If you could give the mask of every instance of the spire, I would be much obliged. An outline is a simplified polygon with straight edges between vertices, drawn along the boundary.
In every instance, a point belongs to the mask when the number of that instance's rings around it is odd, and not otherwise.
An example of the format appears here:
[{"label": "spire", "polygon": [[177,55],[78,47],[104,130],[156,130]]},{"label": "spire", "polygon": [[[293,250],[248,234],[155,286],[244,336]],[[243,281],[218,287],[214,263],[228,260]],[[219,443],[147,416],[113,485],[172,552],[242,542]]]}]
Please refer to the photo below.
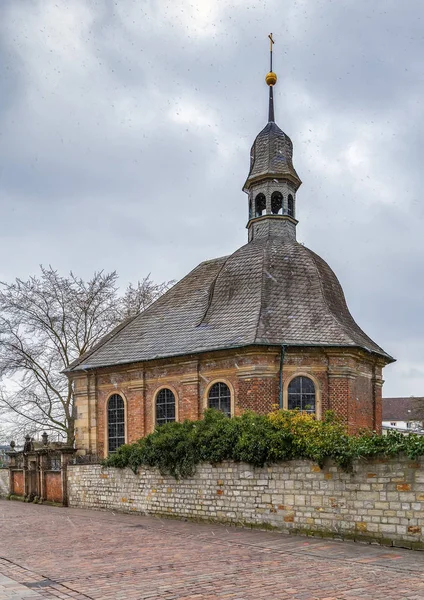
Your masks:
[{"label": "spire", "polygon": [[270,70],[265,79],[267,84],[269,87],[269,109],[268,122],[275,122],[274,111],[273,87],[277,81],[277,77],[273,70],[272,60],[273,56],[273,44],[275,43],[272,36],[272,32],[268,36],[270,40]]},{"label": "spire", "polygon": [[266,83],[269,87],[269,107],[268,122],[264,128],[256,137],[251,149],[249,173],[242,190],[248,194],[249,218],[247,226],[249,233],[249,241],[269,236],[281,236],[292,240],[296,240],[296,193],[301,183],[292,162],[293,148],[291,140],[278,126],[275,122],[273,92],[273,87],[277,81],[277,76],[273,70],[273,37],[270,33],[270,69],[265,78]]}]

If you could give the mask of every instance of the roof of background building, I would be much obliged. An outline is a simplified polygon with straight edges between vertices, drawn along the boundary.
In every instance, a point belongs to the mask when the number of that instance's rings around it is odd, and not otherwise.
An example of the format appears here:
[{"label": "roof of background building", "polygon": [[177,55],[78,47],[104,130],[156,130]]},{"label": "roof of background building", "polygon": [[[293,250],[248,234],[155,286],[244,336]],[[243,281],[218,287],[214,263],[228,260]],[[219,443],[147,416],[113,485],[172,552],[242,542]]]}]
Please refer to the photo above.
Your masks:
[{"label": "roof of background building", "polygon": [[383,412],[382,419],[384,421],[403,421],[424,420],[424,397],[417,397],[411,396],[409,397],[383,398],[382,403]]},{"label": "roof of background building", "polygon": [[359,347],[381,356],[389,363],[393,360],[359,328],[349,312],[342,289],[333,271],[319,256],[299,243],[280,237],[270,237],[255,240],[243,246],[231,255],[202,263],[141,314],[117,328],[88,353],[71,365],[69,372],[214,350],[252,345],[325,346]]}]

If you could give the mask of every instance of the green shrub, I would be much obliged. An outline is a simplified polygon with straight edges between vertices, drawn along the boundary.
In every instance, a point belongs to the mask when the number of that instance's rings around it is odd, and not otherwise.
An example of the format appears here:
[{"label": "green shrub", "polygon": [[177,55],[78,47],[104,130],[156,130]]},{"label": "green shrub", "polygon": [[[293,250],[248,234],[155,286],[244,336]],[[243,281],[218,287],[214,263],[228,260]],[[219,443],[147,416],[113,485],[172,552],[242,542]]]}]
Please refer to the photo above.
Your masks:
[{"label": "green shrub", "polygon": [[356,436],[349,435],[344,425],[329,411],[322,420],[316,420],[314,416],[296,411],[277,410],[266,416],[247,411],[242,416],[229,419],[222,413],[212,409],[206,411],[203,420],[168,423],[157,428],[153,433],[133,444],[124,445],[103,461],[103,465],[123,468],[129,466],[135,473],[140,466],[149,466],[158,468],[162,474],[170,474],[177,479],[192,476],[195,472],[197,464],[204,462],[215,464],[228,460],[259,466],[295,459],[309,459],[322,466],[326,460],[332,458],[343,470],[351,470],[354,459],[372,457],[378,455],[390,457],[404,454],[413,459],[424,454],[424,437],[411,434],[407,436],[391,430],[386,436],[366,432]]}]

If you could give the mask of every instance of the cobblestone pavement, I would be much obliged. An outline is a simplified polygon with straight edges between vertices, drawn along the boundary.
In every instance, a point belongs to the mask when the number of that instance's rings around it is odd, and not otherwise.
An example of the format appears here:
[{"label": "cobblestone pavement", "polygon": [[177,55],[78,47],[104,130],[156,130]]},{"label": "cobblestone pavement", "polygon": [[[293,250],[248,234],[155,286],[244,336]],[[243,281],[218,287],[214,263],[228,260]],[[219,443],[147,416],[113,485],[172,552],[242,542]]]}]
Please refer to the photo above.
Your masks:
[{"label": "cobblestone pavement", "polygon": [[16,502],[0,501],[0,600],[34,599],[193,600],[197,599],[254,600],[268,599],[333,600],[424,599],[424,553],[359,544],[291,536],[283,534],[130,515],[33,505]]}]

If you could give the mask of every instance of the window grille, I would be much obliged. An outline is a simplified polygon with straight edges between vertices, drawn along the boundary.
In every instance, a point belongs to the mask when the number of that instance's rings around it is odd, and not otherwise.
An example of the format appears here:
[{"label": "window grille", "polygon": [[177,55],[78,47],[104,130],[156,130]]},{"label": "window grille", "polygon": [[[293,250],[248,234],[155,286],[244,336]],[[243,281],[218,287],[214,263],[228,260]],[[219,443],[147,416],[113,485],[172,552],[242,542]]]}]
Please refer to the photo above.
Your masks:
[{"label": "window grille", "polygon": [[229,387],[225,383],[221,382],[216,382],[211,388],[209,392],[208,399],[208,404],[209,408],[213,408],[222,411],[226,416],[231,417],[231,393]]},{"label": "window grille", "polygon": [[313,382],[309,377],[299,376],[291,380],[288,387],[288,410],[299,409],[305,412],[314,414],[316,411],[316,399],[315,386]]},{"label": "window grille", "polygon": [[61,460],[60,455],[55,455],[57,456],[49,456],[48,459],[48,469],[52,471],[60,471],[61,469]]},{"label": "window grille", "polygon": [[125,444],[125,409],[124,402],[121,396],[117,394],[113,394],[109,399],[108,404],[108,447],[109,453],[115,452],[121,445]]},{"label": "window grille", "polygon": [[157,393],[156,400],[156,425],[162,425],[166,423],[173,422],[175,421],[176,412],[175,407],[175,395],[170,389],[164,388]]}]

